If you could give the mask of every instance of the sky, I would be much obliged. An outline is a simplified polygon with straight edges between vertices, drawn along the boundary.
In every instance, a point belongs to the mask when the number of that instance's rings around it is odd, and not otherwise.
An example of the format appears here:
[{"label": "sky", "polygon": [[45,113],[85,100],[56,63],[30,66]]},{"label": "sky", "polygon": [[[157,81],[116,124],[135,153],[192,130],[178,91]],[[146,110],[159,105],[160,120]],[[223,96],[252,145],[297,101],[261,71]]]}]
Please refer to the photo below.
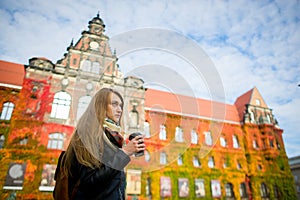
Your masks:
[{"label": "sky", "polygon": [[[216,0],[190,0],[186,1],[156,0],[140,1],[118,0],[111,1],[99,0],[90,1],[76,0],[53,0],[49,1],[33,0],[0,0],[0,59],[21,64],[28,64],[28,60],[33,57],[44,57],[50,59],[53,63],[62,58],[72,40],[76,43],[81,36],[81,32],[88,29],[88,22],[99,13],[106,26],[105,34],[111,38],[111,48],[116,49],[120,69],[125,75],[133,74],[141,77],[149,87],[159,86],[167,90],[175,90],[187,95],[191,90],[194,95],[201,98],[213,98],[219,95],[229,104],[234,104],[236,98],[253,88],[257,87],[268,106],[272,111],[280,126],[284,130],[283,137],[288,158],[300,155],[300,121],[299,113],[300,97],[300,29],[300,0],[280,0],[276,1],[266,0],[253,1],[243,0],[228,1]],[[161,75],[161,68],[172,77],[180,77],[184,82],[151,80],[154,77],[164,79]],[[125,48],[118,43],[120,38],[127,38],[131,43]],[[132,38],[137,42],[136,46],[132,43]]]}]

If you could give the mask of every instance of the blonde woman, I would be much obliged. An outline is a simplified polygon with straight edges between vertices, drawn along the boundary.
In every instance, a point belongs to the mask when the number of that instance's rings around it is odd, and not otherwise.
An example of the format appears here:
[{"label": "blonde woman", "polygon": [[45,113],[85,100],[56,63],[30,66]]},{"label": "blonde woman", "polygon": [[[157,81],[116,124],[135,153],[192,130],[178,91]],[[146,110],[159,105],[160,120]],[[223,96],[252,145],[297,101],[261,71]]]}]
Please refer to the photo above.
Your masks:
[{"label": "blonde woman", "polygon": [[103,88],[96,93],[92,99],[87,109],[79,120],[66,152],[62,154],[59,160],[57,171],[60,170],[63,175],[68,178],[68,185],[65,189],[61,189],[65,186],[55,186],[55,190],[66,190],[67,193],[65,197],[54,192],[55,199],[64,198],[79,200],[105,199],[114,200],[125,199],[126,178],[124,172],[124,168],[130,161],[130,156],[139,151],[145,150],[145,144],[143,142],[143,136],[138,136],[133,139],[125,146],[122,144],[125,144],[121,131],[120,123],[122,115],[124,102],[122,96],[117,91],[107,88]]}]

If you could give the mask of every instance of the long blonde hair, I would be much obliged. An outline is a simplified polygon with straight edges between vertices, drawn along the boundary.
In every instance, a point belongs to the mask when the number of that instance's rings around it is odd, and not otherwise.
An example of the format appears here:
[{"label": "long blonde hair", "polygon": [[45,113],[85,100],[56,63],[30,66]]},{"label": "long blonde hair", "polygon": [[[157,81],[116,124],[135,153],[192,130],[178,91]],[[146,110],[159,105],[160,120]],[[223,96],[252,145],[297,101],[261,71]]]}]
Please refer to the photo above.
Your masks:
[{"label": "long blonde hair", "polygon": [[63,172],[67,175],[72,175],[71,170],[71,163],[75,155],[77,160],[81,164],[88,167],[92,168],[96,168],[102,166],[101,158],[103,153],[105,134],[103,134],[103,125],[106,117],[108,104],[111,103],[111,97],[114,92],[121,100],[123,106],[123,99],[120,93],[112,89],[108,88],[103,88],[97,92],[92,99],[86,110],[81,117],[78,122],[74,133],[71,139],[68,147],[63,158]]}]

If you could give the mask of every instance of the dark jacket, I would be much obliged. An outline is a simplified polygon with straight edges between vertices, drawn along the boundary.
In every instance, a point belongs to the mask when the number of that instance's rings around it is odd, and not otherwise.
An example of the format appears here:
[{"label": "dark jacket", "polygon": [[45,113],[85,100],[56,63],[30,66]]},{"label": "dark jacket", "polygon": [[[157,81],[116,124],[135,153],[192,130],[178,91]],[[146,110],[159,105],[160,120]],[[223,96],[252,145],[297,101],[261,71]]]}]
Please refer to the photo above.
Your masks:
[{"label": "dark jacket", "polygon": [[106,146],[105,148],[105,159],[101,167],[94,169],[81,165],[77,160],[75,154],[72,163],[72,172],[74,172],[73,176],[69,178],[69,191],[73,191],[70,189],[73,188],[76,183],[78,179],[80,179],[80,183],[74,199],[77,200],[124,200],[125,198],[126,179],[124,171],[124,167],[129,163],[130,159],[128,155],[124,153],[121,149],[113,150]]}]

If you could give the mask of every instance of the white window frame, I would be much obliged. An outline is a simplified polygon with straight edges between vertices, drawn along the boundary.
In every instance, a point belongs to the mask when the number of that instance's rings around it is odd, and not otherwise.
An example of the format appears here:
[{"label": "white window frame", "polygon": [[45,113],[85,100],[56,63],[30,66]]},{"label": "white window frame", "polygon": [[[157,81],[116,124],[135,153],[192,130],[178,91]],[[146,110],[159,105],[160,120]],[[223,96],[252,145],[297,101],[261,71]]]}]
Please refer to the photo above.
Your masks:
[{"label": "white window frame", "polygon": [[191,131],[191,143],[194,144],[198,144],[198,136],[197,132],[193,129]]},{"label": "white window frame", "polygon": [[183,165],[183,155],[181,154],[178,155],[177,163],[179,166]]},{"label": "white window frame", "polygon": [[225,137],[223,136],[221,136],[220,139],[220,145],[223,147],[227,147],[227,142]]},{"label": "white window frame", "polygon": [[210,168],[214,168],[215,167],[214,158],[211,156],[210,155],[208,162],[208,167]]},{"label": "white window frame", "polygon": [[14,103],[10,102],[5,102],[3,105],[0,119],[3,120],[10,120],[15,106]]},{"label": "white window frame", "polygon": [[89,60],[82,60],[80,65],[80,69],[84,72],[91,72],[91,61]]},{"label": "white window frame", "polygon": [[92,66],[91,72],[96,74],[100,74],[100,63],[98,62],[94,62],[93,61]]},{"label": "white window frame", "polygon": [[239,140],[238,139],[237,135],[233,135],[232,137],[233,143],[233,148],[240,148]]},{"label": "white window frame", "polygon": [[194,156],[193,159],[193,166],[196,167],[201,167],[201,164],[198,157],[196,156]]},{"label": "white window frame", "polygon": [[162,140],[166,140],[167,138],[166,126],[164,125],[160,125],[159,139]]},{"label": "white window frame", "polygon": [[205,140],[205,144],[211,146],[213,144],[211,132],[209,131],[205,132],[204,131]]},{"label": "white window frame", "polygon": [[54,133],[50,133],[48,137],[49,138],[48,141],[47,148],[50,149],[59,149],[59,150],[63,149],[64,143],[64,135],[63,133],[55,132]]},{"label": "white window frame", "polygon": [[53,102],[52,104],[52,108],[50,116],[51,118],[64,119],[68,119],[71,105],[71,95],[66,92],[62,91],[58,91],[54,96]]},{"label": "white window frame", "polygon": [[167,164],[167,156],[165,152],[161,152],[160,155],[160,164],[164,164],[163,165]]},{"label": "white window frame", "polygon": [[183,142],[184,141],[183,136],[183,132],[182,127],[181,129],[178,125],[175,129],[175,141],[178,142]]}]

